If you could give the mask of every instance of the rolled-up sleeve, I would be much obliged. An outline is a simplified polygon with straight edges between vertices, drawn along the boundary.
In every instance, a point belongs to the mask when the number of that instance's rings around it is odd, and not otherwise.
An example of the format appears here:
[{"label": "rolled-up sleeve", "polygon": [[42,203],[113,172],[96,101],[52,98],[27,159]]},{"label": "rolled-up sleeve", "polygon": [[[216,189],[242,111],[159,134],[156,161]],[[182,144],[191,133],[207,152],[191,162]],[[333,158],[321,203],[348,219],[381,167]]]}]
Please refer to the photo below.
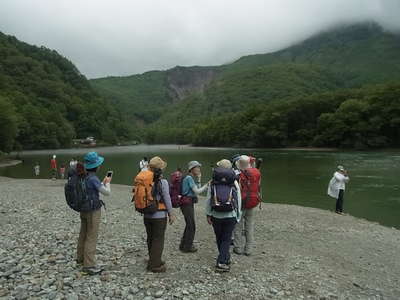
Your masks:
[{"label": "rolled-up sleeve", "polygon": [[161,180],[162,188],[162,196],[167,209],[168,213],[172,213],[172,209],[173,210],[170,196],[169,189],[169,184],[167,180],[163,179]]}]

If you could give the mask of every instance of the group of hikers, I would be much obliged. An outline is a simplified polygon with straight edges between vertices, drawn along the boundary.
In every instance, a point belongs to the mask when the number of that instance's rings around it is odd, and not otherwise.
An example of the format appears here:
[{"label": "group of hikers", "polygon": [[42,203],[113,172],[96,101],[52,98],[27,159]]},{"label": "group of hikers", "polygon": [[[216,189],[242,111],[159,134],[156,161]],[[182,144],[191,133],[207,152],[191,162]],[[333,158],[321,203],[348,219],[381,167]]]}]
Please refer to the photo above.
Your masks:
[{"label": "group of hikers", "polygon": [[[233,242],[233,252],[239,255],[251,255],[253,250],[254,232],[254,216],[256,207],[261,205],[261,175],[259,168],[262,161],[246,155],[235,155],[231,160],[225,159],[218,161],[213,169],[212,178],[205,184],[201,186],[201,164],[197,161],[190,161],[184,173],[180,168],[170,175],[170,180],[165,179],[163,173],[168,163],[157,156],[150,159],[145,166],[141,162],[139,173],[134,177],[132,202],[136,210],[143,215],[144,223],[147,235],[147,244],[148,252],[147,271],[158,273],[166,271],[166,265],[162,258],[164,246],[164,240],[167,223],[174,224],[176,217],[173,208],[179,208],[184,217],[185,227],[180,243],[179,250],[184,253],[194,253],[198,250],[194,244],[194,239],[196,231],[195,210],[195,205],[199,200],[199,195],[206,194],[206,215],[207,221],[213,228],[215,234],[217,247],[219,253],[215,266],[217,272],[228,272],[230,268],[230,247]],[[80,212],[81,225],[77,250],[77,264],[82,266],[83,273],[90,275],[98,274],[103,270],[96,265],[95,254],[102,207],[104,203],[100,198],[100,194],[107,196],[111,193],[110,183],[113,175],[108,173],[102,181],[95,175],[105,159],[94,152],[89,152],[84,157],[83,164],[78,163],[74,172],[69,172],[68,180],[65,186],[65,194],[68,205],[75,210]]]},{"label": "group of hikers", "polygon": [[[259,170],[262,161],[250,156],[237,154],[231,158],[218,161],[213,169],[212,178],[205,184],[201,186],[201,164],[197,161],[190,161],[184,173],[180,167],[170,175],[170,180],[165,179],[163,172],[167,166],[167,162],[157,156],[150,159],[145,158],[140,162],[138,174],[134,177],[132,201],[136,210],[143,215],[147,238],[148,257],[147,270],[156,273],[166,272],[166,263],[162,259],[167,222],[171,225],[175,222],[176,218],[173,208],[179,208],[185,220],[185,227],[179,246],[179,250],[184,253],[194,253],[198,250],[194,244],[194,239],[196,231],[195,212],[195,206],[199,199],[199,195],[206,193],[205,201],[207,222],[213,227],[219,254],[216,260],[215,270],[219,272],[229,272],[231,262],[230,247],[233,243],[233,252],[238,255],[252,256],[254,241],[254,219],[257,206],[261,206],[261,174]],[[80,213],[81,225],[77,249],[77,264],[82,266],[83,274],[93,275],[98,274],[103,270],[96,265],[95,255],[98,233],[101,217],[101,208],[105,204],[100,198],[100,194],[107,196],[111,193],[110,185],[112,178],[112,172],[108,172],[101,182],[96,173],[104,162],[104,158],[100,156],[95,152],[89,152],[84,157],[83,163],[78,162],[69,172],[65,190],[66,199],[69,206]],[[348,174],[344,167],[339,165],[328,186],[328,194],[336,199],[336,212],[342,215],[345,185],[349,180]]]}]

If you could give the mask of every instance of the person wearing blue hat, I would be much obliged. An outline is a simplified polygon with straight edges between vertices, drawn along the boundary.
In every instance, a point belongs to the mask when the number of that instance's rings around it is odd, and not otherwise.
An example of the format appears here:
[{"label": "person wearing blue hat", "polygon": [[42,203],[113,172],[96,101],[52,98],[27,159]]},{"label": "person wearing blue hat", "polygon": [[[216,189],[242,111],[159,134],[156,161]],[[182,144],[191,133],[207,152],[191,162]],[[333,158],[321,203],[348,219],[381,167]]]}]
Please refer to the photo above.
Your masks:
[{"label": "person wearing blue hat", "polygon": [[105,177],[102,182],[99,179],[96,174],[97,171],[104,162],[104,158],[98,155],[97,152],[89,152],[84,157],[84,163],[83,165],[87,174],[86,179],[86,186],[87,194],[91,202],[91,210],[87,212],[80,212],[81,225],[77,249],[77,265],[83,265],[82,270],[84,274],[93,275],[101,273],[102,269],[97,267],[95,257],[98,234],[101,217],[101,208],[104,204],[102,200],[100,200],[100,193],[107,196],[110,195],[111,191],[110,187],[111,177]]},{"label": "person wearing blue hat", "polygon": [[206,191],[209,183],[205,184],[204,186],[200,187],[201,170],[201,164],[197,161],[190,161],[188,164],[188,174],[182,181],[182,199],[184,199],[181,204],[180,208],[185,220],[185,229],[181,241],[179,249],[183,252],[188,253],[192,253],[197,251],[197,248],[193,244],[196,229],[195,222],[194,208],[194,204],[198,202],[197,196],[202,193]]}]

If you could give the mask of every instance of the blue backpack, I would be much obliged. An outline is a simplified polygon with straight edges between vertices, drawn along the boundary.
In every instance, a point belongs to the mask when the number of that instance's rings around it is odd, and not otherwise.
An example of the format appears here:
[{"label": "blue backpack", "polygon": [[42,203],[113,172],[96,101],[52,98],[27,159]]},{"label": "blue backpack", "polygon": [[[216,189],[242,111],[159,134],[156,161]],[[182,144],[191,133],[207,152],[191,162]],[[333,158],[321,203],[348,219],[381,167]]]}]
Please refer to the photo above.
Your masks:
[{"label": "blue backpack", "polygon": [[212,209],[218,212],[229,212],[233,211],[238,208],[238,192],[235,185],[236,175],[232,169],[228,169],[219,167],[213,170],[213,176],[211,186],[211,205]]},{"label": "blue backpack", "polygon": [[78,163],[74,169],[70,169],[68,173],[68,180],[65,185],[64,190],[66,201],[68,206],[75,211],[80,212],[89,212],[94,210],[98,208],[98,203],[94,203],[95,201],[89,197],[87,190],[87,179],[89,178],[82,164]]}]

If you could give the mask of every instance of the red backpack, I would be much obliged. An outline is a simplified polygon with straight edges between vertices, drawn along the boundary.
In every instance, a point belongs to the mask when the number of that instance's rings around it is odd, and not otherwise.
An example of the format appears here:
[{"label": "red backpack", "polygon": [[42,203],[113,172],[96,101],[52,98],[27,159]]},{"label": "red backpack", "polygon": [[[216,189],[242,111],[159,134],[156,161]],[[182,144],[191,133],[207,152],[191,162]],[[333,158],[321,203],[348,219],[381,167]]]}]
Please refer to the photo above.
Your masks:
[{"label": "red backpack", "polygon": [[170,192],[171,202],[173,207],[176,208],[180,207],[180,202],[182,190],[182,184],[183,176],[182,172],[176,171],[171,174],[170,179]]},{"label": "red backpack", "polygon": [[250,209],[256,207],[261,201],[260,185],[261,179],[261,175],[260,171],[256,168],[250,168],[243,170],[240,174],[240,184],[242,200],[242,207],[246,209]]}]

